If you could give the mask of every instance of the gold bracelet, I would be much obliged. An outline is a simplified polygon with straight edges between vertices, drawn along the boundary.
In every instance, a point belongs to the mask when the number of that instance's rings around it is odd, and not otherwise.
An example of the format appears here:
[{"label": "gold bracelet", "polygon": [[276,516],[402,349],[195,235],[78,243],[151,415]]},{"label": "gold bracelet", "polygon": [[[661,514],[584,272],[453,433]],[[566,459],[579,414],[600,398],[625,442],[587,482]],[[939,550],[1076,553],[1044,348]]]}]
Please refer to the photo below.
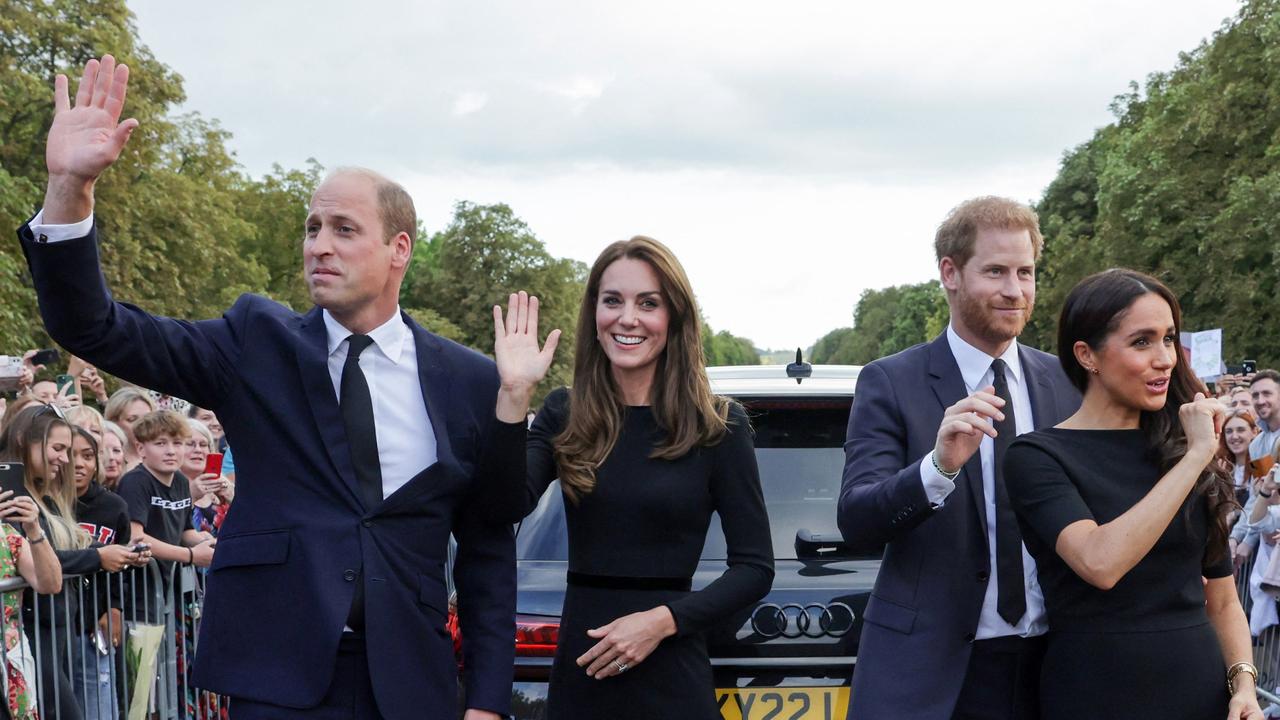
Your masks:
[{"label": "gold bracelet", "polygon": [[1242,661],[1234,664],[1227,670],[1227,685],[1230,696],[1235,694],[1234,680],[1240,673],[1247,673],[1251,675],[1256,685],[1258,672],[1255,666],[1251,663]]}]

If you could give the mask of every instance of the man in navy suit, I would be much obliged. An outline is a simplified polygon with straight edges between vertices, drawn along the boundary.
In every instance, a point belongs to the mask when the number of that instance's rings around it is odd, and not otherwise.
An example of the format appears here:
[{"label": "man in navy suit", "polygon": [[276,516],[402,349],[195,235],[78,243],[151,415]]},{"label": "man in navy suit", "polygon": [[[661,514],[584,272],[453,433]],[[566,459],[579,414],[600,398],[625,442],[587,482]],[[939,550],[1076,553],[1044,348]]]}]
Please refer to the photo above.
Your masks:
[{"label": "man in navy suit", "polygon": [[1047,619],[1033,561],[1024,548],[1004,487],[1000,464],[1004,449],[1016,434],[1056,424],[1074,412],[1080,400],[1053,356],[1016,343],[1035,304],[1035,264],[1043,244],[1036,215],[1029,207],[1001,198],[985,197],[967,201],[952,211],[936,232],[935,249],[950,311],[949,327],[937,339],[867,365],[859,375],[847,433],[846,460],[837,519],[845,540],[865,552],[884,547],[883,563],[866,610],[853,684],[849,718],[861,720],[901,717],[916,720],[1038,718],[1037,683]]},{"label": "man in navy suit", "polygon": [[47,146],[49,185],[43,210],[20,232],[47,329],[58,342],[107,371],[216,411],[236,449],[239,482],[236,502],[222,526],[210,573],[195,668],[196,685],[232,696],[233,718],[456,718],[457,665],[448,631],[445,563],[450,533],[458,540],[455,576],[463,641],[467,720],[492,720],[509,711],[514,649],[514,548],[511,526],[492,516],[473,489],[488,475],[523,477],[525,415],[534,384],[546,373],[558,333],[538,350],[536,299],[515,295],[506,321],[495,307],[495,362],[425,331],[398,309],[398,295],[417,229],[412,201],[401,187],[368,170],[344,170],[327,177],[312,197],[302,246],[306,278],[315,307],[303,316],[262,297],[244,295],[219,319],[193,322],[156,317],[112,299],[101,278],[92,214],[94,181],[115,161],[137,122],[120,120],[129,72],[108,56],[88,63],[72,108],[63,75],[55,83],[56,111]]}]

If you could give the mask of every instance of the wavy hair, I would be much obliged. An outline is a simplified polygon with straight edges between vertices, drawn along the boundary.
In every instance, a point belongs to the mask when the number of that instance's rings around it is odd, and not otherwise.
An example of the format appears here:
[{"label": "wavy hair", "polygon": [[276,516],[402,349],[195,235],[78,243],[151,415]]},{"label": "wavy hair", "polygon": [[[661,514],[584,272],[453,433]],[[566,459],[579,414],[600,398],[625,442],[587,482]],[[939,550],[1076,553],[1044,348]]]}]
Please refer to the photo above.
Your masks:
[{"label": "wavy hair", "polygon": [[24,408],[6,426],[0,438],[0,459],[24,463],[26,488],[47,522],[53,547],[59,550],[83,549],[90,545],[90,536],[77,526],[74,513],[76,499],[70,443],[68,447],[68,462],[62,466],[57,474],[42,477],[34,475],[30,456],[34,453],[44,454],[51,432],[57,427],[66,427],[74,440],[75,427],[50,410],[50,406],[43,404]]},{"label": "wavy hair", "polygon": [[[1076,360],[1074,343],[1082,341],[1095,350],[1101,348],[1136,300],[1149,294],[1155,294],[1165,300],[1171,310],[1176,338],[1180,336],[1182,325],[1180,306],[1174,293],[1160,281],[1148,275],[1126,268],[1115,268],[1085,277],[1067,295],[1059,320],[1058,333],[1058,356],[1066,375],[1082,394],[1087,390],[1091,374]],[[1158,411],[1141,411],[1139,423],[1150,457],[1155,460],[1161,473],[1167,473],[1186,454],[1187,440],[1179,418],[1180,406],[1193,400],[1196,393],[1210,396],[1206,386],[1192,373],[1183,347],[1175,340],[1176,361],[1171,374],[1165,405]],[[1210,561],[1219,560],[1226,551],[1229,532],[1228,515],[1239,506],[1235,500],[1232,478],[1217,461],[1209,463],[1197,481],[1194,491],[1206,498],[1210,520]]]},{"label": "wavy hair", "polygon": [[[1228,422],[1237,418],[1243,420],[1250,428],[1254,428],[1256,433],[1256,418],[1248,409],[1230,409],[1224,417],[1217,456],[1221,460],[1226,462],[1228,467],[1234,467],[1236,463],[1236,457],[1227,446],[1225,429]],[[1246,478],[1251,479],[1249,466],[1246,461]],[[1246,457],[1248,452],[1246,447]]]},{"label": "wavy hair", "polygon": [[658,241],[642,235],[608,245],[596,260],[589,273],[578,319],[573,382],[569,399],[569,417],[564,430],[554,439],[554,451],[563,492],[574,503],[594,489],[596,471],[612,451],[621,430],[624,410],[623,397],[613,375],[611,365],[597,337],[596,314],[602,275],[611,264],[624,258],[645,261],[659,278],[661,292],[670,312],[666,347],[658,357],[649,399],[656,422],[665,433],[665,441],[654,449],[649,457],[671,460],[684,456],[694,448],[716,444],[726,433],[729,401],[713,394],[706,376],[700,315],[687,275],[673,253]]}]

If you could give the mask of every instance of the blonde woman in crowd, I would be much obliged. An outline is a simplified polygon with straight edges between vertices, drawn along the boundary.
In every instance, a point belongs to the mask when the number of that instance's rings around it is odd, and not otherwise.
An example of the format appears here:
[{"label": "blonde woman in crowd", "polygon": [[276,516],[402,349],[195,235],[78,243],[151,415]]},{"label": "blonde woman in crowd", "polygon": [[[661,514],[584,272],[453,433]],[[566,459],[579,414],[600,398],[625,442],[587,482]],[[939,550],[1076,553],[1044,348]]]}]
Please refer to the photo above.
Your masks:
[{"label": "blonde woman in crowd", "polygon": [[102,486],[114,492],[121,478],[126,471],[126,448],[128,444],[128,438],[123,429],[117,424],[108,420],[104,420],[103,427],[103,436],[101,448],[102,460]]},{"label": "blonde woman in crowd", "polygon": [[105,419],[118,424],[126,433],[125,452],[125,473],[137,466],[141,461],[137,453],[136,442],[133,436],[133,425],[143,416],[157,409],[154,401],[147,391],[131,386],[121,388],[111,395],[104,410]]}]

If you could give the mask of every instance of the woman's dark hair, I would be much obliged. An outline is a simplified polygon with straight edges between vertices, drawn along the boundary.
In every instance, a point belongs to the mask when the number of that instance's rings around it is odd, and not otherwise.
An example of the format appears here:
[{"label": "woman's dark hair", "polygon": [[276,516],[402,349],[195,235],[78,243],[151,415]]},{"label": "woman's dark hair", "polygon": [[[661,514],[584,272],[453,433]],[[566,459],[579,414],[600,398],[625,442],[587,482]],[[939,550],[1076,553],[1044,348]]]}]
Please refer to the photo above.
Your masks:
[{"label": "woman's dark hair", "polygon": [[[1164,407],[1157,411],[1141,411],[1139,425],[1145,438],[1150,457],[1156,461],[1161,473],[1167,472],[1186,454],[1187,442],[1179,417],[1179,409],[1183,404],[1193,401],[1196,393],[1209,394],[1207,388],[1192,372],[1183,349],[1177,340],[1182,326],[1180,306],[1174,293],[1157,279],[1131,269],[1115,268],[1086,277],[1072,289],[1065,301],[1058,323],[1058,353],[1061,365],[1071,382],[1084,394],[1092,376],[1077,360],[1074,350],[1075,343],[1082,341],[1095,350],[1100,349],[1138,298],[1151,294],[1159,296],[1169,305],[1174,323],[1176,362],[1173,368]],[[1237,508],[1231,479],[1218,462],[1211,462],[1198,480],[1194,491],[1206,497],[1210,519],[1210,562],[1219,561],[1226,551],[1229,532],[1228,515]]]},{"label": "woman's dark hair", "polygon": [[78,425],[72,425],[73,434],[73,438],[78,437],[86,440],[93,452],[94,458],[94,468],[91,481],[101,483],[103,471],[101,461],[100,447],[98,441],[90,431]]}]

